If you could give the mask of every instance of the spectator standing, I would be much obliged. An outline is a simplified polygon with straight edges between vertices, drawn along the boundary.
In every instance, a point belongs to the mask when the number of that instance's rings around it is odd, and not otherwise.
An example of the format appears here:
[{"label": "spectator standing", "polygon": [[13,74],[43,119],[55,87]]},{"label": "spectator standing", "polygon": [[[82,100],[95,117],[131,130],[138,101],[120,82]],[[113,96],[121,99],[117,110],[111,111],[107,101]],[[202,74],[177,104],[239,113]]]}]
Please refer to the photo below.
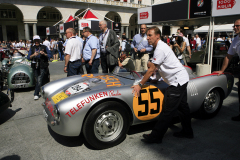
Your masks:
[{"label": "spectator standing", "polygon": [[102,30],[102,32],[99,37],[100,48],[101,56],[101,60],[102,72],[105,73],[111,73],[118,64],[119,53],[119,49],[120,43],[117,37],[115,32],[112,30],[107,28],[107,23],[104,19],[103,21],[100,21],[99,24],[100,30]]},{"label": "spectator standing", "polygon": [[184,63],[186,63],[183,59],[183,57],[184,59],[183,54],[185,50],[186,42],[185,43],[182,36],[184,36],[180,33],[177,37],[176,35],[175,42],[177,42],[172,45],[170,45],[170,49],[171,47],[173,51],[179,60],[182,64],[183,65],[187,65]]},{"label": "spectator standing", "polygon": [[58,61],[58,57],[57,53],[58,55],[57,48],[57,42],[53,37],[52,41],[52,45],[51,46],[52,50],[53,60],[52,62],[57,62]]},{"label": "spectator standing", "polygon": [[82,43],[78,40],[76,38],[76,31],[72,28],[68,28],[66,31],[66,35],[68,39],[68,41],[66,45],[65,52],[65,61],[64,72],[67,72],[67,76],[79,75],[80,73],[81,62],[82,48]]},{"label": "spectator standing", "polygon": [[[213,73],[218,73],[218,75],[224,74],[223,73],[227,67],[231,60],[235,54],[238,54],[239,58],[240,56],[240,44],[239,46],[240,42],[240,19],[239,19],[237,20],[236,20],[233,27],[234,31],[237,35],[232,42],[232,44],[231,44],[227,55],[224,59],[221,70],[220,71],[216,71]],[[239,106],[239,113],[240,111],[240,87],[238,84],[238,90]],[[235,121],[240,121],[240,113],[238,116],[232,117],[232,120]],[[240,75],[238,76],[239,78],[239,84],[240,82]]]},{"label": "spectator standing", "polygon": [[25,47],[25,43],[22,41],[22,38],[19,42],[19,47]]},{"label": "spectator standing", "polygon": [[1,47],[6,48],[7,48],[7,45],[5,41],[2,41],[1,46]]},{"label": "spectator standing", "polygon": [[148,44],[146,32],[147,30],[147,26],[144,24],[142,24],[141,27],[141,33],[134,36],[133,41],[133,43],[131,47],[134,49],[135,55],[134,57],[135,61],[135,71],[140,72],[141,70],[142,67],[143,69],[144,70],[148,70],[147,65],[149,58],[149,54],[152,50],[154,48]]},{"label": "spectator standing", "polygon": [[196,40],[194,40],[194,36],[192,36],[190,40],[190,43],[192,52],[197,49],[195,49],[196,45]]},{"label": "spectator standing", "polygon": [[43,45],[47,46],[49,50],[51,49],[51,45],[47,37],[46,36],[44,43],[43,41]]},{"label": "spectator standing", "polygon": [[197,51],[201,49],[201,40],[198,34],[196,36],[196,49]]},{"label": "spectator standing", "polygon": [[40,37],[37,35],[36,34],[33,38],[35,45],[31,47],[28,54],[27,59],[32,61],[31,66],[34,72],[36,80],[36,83],[34,95],[34,100],[38,100],[40,96],[39,97],[40,88],[42,85],[44,80],[44,76],[48,74],[49,70],[48,69],[48,57],[52,56],[51,55],[51,53],[49,50],[45,45],[41,45],[40,42]]},{"label": "spectator standing", "polygon": [[83,63],[84,61],[87,72],[88,73],[98,73],[98,70],[100,62],[99,57],[100,59],[100,50],[99,41],[96,37],[92,35],[91,30],[89,27],[85,27],[83,30],[83,34],[85,38],[83,53],[83,59],[82,61]]},{"label": "spectator standing", "polygon": [[59,38],[57,43],[57,47],[60,59],[60,61],[63,61],[64,59],[63,47],[63,43],[61,39],[62,38]]},{"label": "spectator standing", "polygon": [[[178,35],[180,33],[182,33],[183,37],[183,40],[186,44],[186,50],[188,51],[190,59],[191,57],[191,51],[190,44],[188,38],[184,36],[184,33],[183,29],[179,28],[177,31]],[[184,56],[184,55],[183,54],[183,56]],[[185,60],[185,57],[184,58]]]},{"label": "spectator standing", "polygon": [[142,85],[144,85],[152,75],[155,71],[157,69],[165,82],[169,85],[165,93],[164,100],[164,106],[160,115],[158,121],[150,134],[144,134],[143,136],[144,140],[143,141],[147,143],[161,143],[164,135],[169,127],[174,116],[179,113],[180,118],[182,126],[181,132],[174,133],[174,136],[180,138],[193,138],[193,131],[191,125],[190,109],[187,102],[187,87],[189,79],[189,76],[185,68],[181,65],[171,49],[167,44],[160,40],[161,33],[158,27],[151,27],[148,31],[148,40],[149,44],[153,45],[154,49],[154,53],[152,63],[151,62],[148,70],[141,81],[136,85],[132,86],[134,95],[139,96]]}]

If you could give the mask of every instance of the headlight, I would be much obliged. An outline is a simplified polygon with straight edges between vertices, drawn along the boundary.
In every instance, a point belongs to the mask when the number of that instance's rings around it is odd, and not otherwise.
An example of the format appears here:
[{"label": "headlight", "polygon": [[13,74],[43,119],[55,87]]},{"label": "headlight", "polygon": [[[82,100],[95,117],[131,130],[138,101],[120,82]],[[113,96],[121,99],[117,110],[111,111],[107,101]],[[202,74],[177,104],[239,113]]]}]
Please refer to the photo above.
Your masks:
[{"label": "headlight", "polygon": [[57,122],[60,122],[60,114],[58,105],[54,105],[54,108],[53,113],[54,117]]}]

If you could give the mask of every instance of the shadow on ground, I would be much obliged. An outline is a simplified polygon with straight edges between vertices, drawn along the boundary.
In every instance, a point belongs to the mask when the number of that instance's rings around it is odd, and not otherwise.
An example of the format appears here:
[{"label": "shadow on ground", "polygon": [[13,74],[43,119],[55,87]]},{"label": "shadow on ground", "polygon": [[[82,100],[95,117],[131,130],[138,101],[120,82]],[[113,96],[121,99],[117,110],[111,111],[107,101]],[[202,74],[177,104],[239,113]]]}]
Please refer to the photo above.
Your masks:
[{"label": "shadow on ground", "polygon": [[16,113],[22,109],[23,108],[19,108],[15,110],[13,110],[10,108],[8,108],[8,109],[1,113],[0,116],[0,125],[6,122],[13,117]]}]

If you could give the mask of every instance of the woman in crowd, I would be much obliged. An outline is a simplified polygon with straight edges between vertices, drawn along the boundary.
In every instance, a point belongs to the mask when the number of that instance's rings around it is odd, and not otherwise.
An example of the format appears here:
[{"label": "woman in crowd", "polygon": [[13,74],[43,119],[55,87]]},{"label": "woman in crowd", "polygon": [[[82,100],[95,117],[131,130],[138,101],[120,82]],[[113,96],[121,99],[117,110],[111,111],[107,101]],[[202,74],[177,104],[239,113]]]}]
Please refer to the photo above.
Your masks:
[{"label": "woman in crowd", "polygon": [[181,32],[177,37],[176,35],[175,42],[172,46],[171,44],[170,46],[175,54],[176,54],[177,57],[182,64],[185,65],[183,58],[185,58],[182,56],[184,56],[183,54],[185,50],[186,44],[187,43],[183,41],[183,37],[181,36]]}]

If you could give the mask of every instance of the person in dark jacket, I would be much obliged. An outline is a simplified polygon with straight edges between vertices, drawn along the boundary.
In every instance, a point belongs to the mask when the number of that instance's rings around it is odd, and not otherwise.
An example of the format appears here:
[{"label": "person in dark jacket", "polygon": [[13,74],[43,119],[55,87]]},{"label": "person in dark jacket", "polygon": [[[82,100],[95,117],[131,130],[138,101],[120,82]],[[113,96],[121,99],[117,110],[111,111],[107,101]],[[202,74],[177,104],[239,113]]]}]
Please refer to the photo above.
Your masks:
[{"label": "person in dark jacket", "polygon": [[40,37],[37,35],[36,34],[33,38],[34,44],[36,44],[32,46],[29,51],[27,59],[32,61],[31,66],[34,72],[36,80],[36,83],[34,95],[34,100],[38,100],[40,96],[39,97],[40,88],[42,85],[44,80],[44,76],[48,74],[48,57],[51,57],[51,53],[49,50],[45,45],[41,45],[40,42]]}]

